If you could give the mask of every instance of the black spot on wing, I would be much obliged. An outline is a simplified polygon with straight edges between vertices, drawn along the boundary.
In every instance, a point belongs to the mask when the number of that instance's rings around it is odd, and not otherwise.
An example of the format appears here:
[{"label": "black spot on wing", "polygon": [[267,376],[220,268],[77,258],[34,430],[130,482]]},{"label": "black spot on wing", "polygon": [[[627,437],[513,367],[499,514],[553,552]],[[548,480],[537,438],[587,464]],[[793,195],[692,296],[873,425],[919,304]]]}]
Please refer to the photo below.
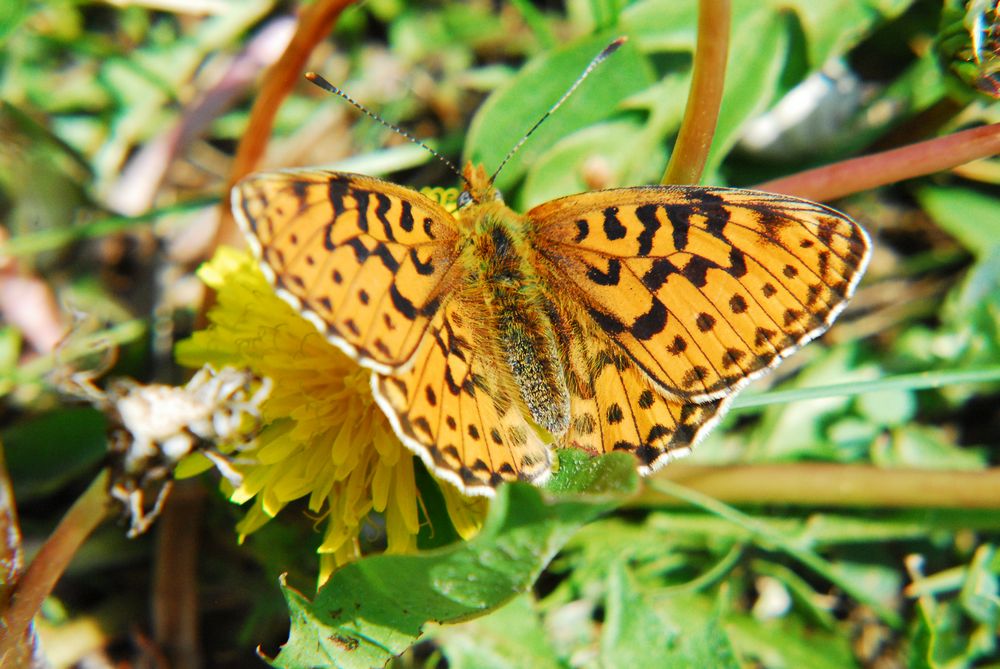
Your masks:
[{"label": "black spot on wing", "polygon": [[417,311],[413,303],[407,298],[400,293],[398,288],[395,283],[391,283],[389,290],[390,296],[392,303],[396,310],[400,312],[403,316],[409,320],[415,320],[417,315]]},{"label": "black spot on wing", "polygon": [[681,251],[685,250],[688,242],[688,235],[690,227],[690,220],[696,211],[689,205],[671,205],[664,208],[672,226],[672,236],[673,244],[676,250]]},{"label": "black spot on wing", "polygon": [[412,212],[412,206],[409,201],[403,200],[401,204],[400,227],[407,232],[412,232],[414,225],[414,218]]},{"label": "black spot on wing", "polygon": [[354,237],[346,241],[345,244],[351,248],[354,252],[356,260],[360,263],[363,263],[371,255],[371,251],[365,245],[360,238]]},{"label": "black spot on wing", "polygon": [[357,224],[359,229],[366,233],[369,231],[368,213],[369,203],[371,193],[363,190],[352,190],[351,194],[354,198],[356,202],[356,208],[358,217]]},{"label": "black spot on wing", "polygon": [[613,258],[608,260],[608,268],[605,273],[595,267],[588,266],[587,276],[590,281],[599,285],[606,286],[611,286],[618,285],[620,278],[620,271],[621,267],[620,260]]},{"label": "black spot on wing", "polygon": [[378,244],[372,253],[375,256],[379,258],[388,271],[394,274],[398,272],[399,268],[399,263],[391,253],[386,245],[382,244]]},{"label": "black spot on wing", "polygon": [[409,251],[409,257],[418,274],[426,276],[434,273],[434,266],[432,260],[428,258],[427,262],[421,262],[417,253],[416,249],[412,248]]},{"label": "black spot on wing", "polygon": [[642,283],[650,290],[654,292],[658,290],[666,281],[669,276],[673,274],[677,274],[682,271],[667,258],[659,258],[654,260],[650,269],[642,277]]},{"label": "black spot on wing", "polygon": [[588,307],[587,310],[592,319],[606,332],[610,334],[619,334],[625,331],[625,324],[612,315],[603,312],[594,308]]},{"label": "black spot on wing", "polygon": [[650,308],[646,313],[636,319],[633,323],[631,328],[631,332],[639,341],[646,341],[663,331],[666,324],[668,311],[665,306],[659,299],[653,298]]},{"label": "black spot on wing", "polygon": [[333,209],[334,221],[346,211],[345,201],[351,194],[349,183],[345,178],[333,176],[328,183],[328,199]]},{"label": "black spot on wing", "polygon": [[747,270],[744,253],[735,247],[730,250],[730,266],[726,271],[733,277],[739,279],[746,275],[748,270]]},{"label": "black spot on wing", "polygon": [[655,234],[660,229],[660,223],[656,216],[656,211],[659,205],[653,204],[639,206],[636,209],[635,214],[643,226],[643,230],[639,235],[637,240],[639,243],[637,254],[640,256],[648,256],[652,249],[652,245]]},{"label": "black spot on wing", "polygon": [[377,201],[376,212],[376,216],[382,225],[384,234],[388,241],[395,241],[395,238],[392,224],[389,220],[386,215],[392,207],[392,200],[387,196],[378,192],[375,195]]},{"label": "black spot on wing", "polygon": [[619,207],[615,206],[605,208],[603,227],[607,239],[612,241],[624,238],[627,231],[625,227],[618,218]]},{"label": "black spot on wing", "polygon": [[704,288],[707,283],[707,272],[711,269],[718,269],[719,265],[713,261],[703,256],[692,256],[682,271],[683,276],[697,288]]}]

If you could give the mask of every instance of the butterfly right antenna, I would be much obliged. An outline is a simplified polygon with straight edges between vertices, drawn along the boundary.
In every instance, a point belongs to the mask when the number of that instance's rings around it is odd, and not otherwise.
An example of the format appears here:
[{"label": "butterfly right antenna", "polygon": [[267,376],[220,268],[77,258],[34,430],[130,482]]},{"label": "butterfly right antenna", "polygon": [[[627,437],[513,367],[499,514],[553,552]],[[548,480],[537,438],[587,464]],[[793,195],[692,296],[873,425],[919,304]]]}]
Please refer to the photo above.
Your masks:
[{"label": "butterfly right antenna", "polygon": [[322,89],[339,96],[370,118],[387,128],[402,136],[411,142],[423,148],[441,161],[471,188],[469,181],[453,163],[442,155],[401,128],[389,123],[341,90],[314,72],[307,72],[304,76],[309,81]]},{"label": "butterfly right antenna", "polygon": [[563,104],[596,67],[617,50],[623,44],[627,41],[628,37],[622,36],[613,41],[600,52],[588,65],[575,81],[556,103],[535,123],[514,147],[506,155],[489,180],[492,184],[502,169],[513,156],[542,123]]}]

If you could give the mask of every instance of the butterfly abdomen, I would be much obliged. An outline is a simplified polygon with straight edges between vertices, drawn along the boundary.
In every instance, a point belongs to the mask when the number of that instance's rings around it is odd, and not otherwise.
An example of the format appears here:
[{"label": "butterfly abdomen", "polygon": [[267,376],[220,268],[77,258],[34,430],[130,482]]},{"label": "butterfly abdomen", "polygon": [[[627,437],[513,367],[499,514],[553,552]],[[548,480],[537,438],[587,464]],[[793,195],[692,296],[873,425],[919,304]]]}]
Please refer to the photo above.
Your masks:
[{"label": "butterfly abdomen", "polygon": [[526,247],[515,213],[499,204],[480,216],[475,226],[472,241],[474,271],[469,274],[475,277],[476,291],[484,297],[486,312],[483,316],[497,336],[496,344],[509,369],[510,375],[527,411],[536,423],[554,435],[564,434],[569,424],[569,397],[552,326],[543,309],[542,295],[535,272],[524,256]]}]

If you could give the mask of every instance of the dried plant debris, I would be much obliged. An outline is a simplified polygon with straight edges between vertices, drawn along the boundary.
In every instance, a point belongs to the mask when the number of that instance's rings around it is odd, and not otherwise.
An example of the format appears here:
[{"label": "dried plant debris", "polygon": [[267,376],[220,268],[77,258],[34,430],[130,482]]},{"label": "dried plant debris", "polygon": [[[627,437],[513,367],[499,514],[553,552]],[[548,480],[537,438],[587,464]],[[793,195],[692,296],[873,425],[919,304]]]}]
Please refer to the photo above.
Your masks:
[{"label": "dried plant debris", "polygon": [[128,536],[135,537],[145,532],[156,518],[171,488],[173,471],[181,459],[198,452],[212,461],[218,471],[232,483],[238,485],[241,478],[225,453],[239,450],[252,442],[262,425],[260,406],[270,393],[270,380],[257,377],[249,370],[226,367],[218,371],[206,364],[184,387],[159,384],[145,385],[130,379],[115,379],[104,392],[92,386],[91,400],[108,415],[111,424],[109,438],[111,474],[109,494],[119,503],[130,524]]}]

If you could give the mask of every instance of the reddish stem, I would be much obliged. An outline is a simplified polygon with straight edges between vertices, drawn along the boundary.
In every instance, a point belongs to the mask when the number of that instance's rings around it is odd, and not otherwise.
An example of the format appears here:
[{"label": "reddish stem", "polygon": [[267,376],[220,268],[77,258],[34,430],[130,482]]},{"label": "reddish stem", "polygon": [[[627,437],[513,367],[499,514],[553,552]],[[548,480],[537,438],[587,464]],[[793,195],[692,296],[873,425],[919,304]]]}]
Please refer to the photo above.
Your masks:
[{"label": "reddish stem", "polygon": [[818,201],[827,201],[880,186],[949,169],[978,159],[992,156],[1000,152],[1000,123],[957,132],[949,135],[862,157],[847,160],[756,185],[755,189],[796,196]]},{"label": "reddish stem", "polygon": [[9,605],[0,620],[0,660],[15,652],[34,616],[84,541],[106,516],[108,505],[108,473],[105,469],[76,501],[44,544],[15,587]]},{"label": "reddish stem", "polygon": [[[319,0],[302,10],[295,34],[282,56],[265,74],[260,92],[252,108],[247,128],[237,149],[225,193],[241,178],[255,169],[266,148],[277,112],[281,104],[302,77],[308,59],[317,44],[328,37],[333,26],[341,13],[354,0]],[[241,245],[242,239],[228,210],[228,197],[223,197],[223,215],[216,236],[216,246],[223,243]]]}]

